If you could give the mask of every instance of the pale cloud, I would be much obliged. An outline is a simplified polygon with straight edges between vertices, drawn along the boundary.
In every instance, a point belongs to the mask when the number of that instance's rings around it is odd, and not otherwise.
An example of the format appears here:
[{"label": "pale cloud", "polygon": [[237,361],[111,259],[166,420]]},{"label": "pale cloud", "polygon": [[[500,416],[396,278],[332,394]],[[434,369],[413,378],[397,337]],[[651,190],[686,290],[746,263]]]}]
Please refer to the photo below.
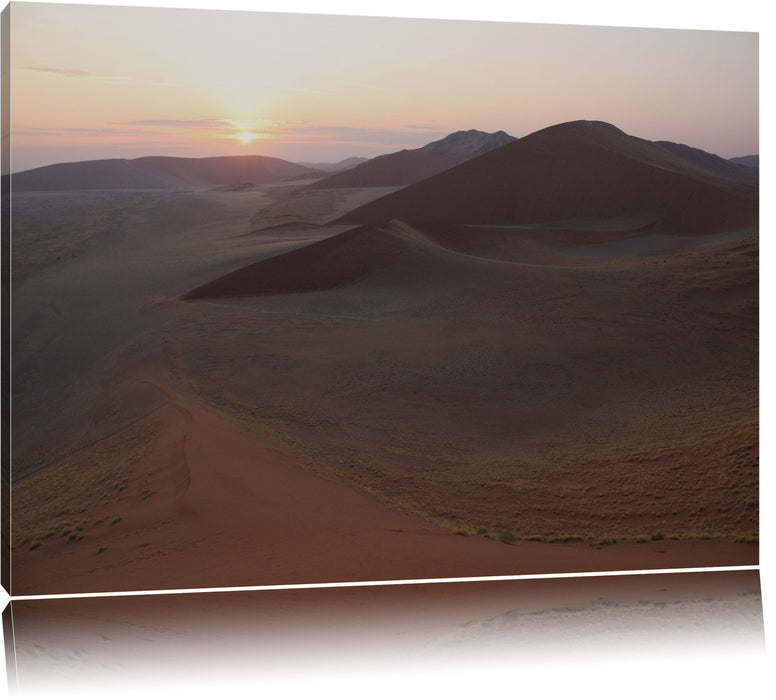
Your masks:
[{"label": "pale cloud", "polygon": [[23,70],[47,73],[64,77],[81,79],[94,80],[109,82],[124,82],[132,80],[126,76],[115,76],[95,73],[79,69],[62,68],[47,66],[24,66]]},{"label": "pale cloud", "polygon": [[418,125],[414,124],[407,124],[403,127],[408,130],[427,131],[431,131],[441,133],[438,125],[434,125],[422,124]]},{"label": "pale cloud", "polygon": [[25,70],[49,73],[70,77],[91,77],[95,74],[83,70],[59,68],[42,66],[24,66],[23,69]]},{"label": "pale cloud", "polygon": [[172,127],[203,128],[214,128],[230,126],[229,120],[217,119],[146,119],[123,122],[130,125],[149,126]]},{"label": "pale cloud", "polygon": [[13,136],[55,136],[94,135],[112,134],[115,135],[136,135],[156,133],[161,132],[142,129],[125,129],[109,127],[92,127],[88,128],[80,127],[64,127],[60,128],[50,127],[22,127],[12,129]]}]

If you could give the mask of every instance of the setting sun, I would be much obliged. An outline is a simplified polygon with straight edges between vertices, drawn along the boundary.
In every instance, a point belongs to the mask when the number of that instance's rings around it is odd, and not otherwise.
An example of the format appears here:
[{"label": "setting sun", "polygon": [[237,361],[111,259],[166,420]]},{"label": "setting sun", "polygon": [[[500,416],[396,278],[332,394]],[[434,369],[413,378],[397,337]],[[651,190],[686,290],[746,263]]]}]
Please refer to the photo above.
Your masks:
[{"label": "setting sun", "polygon": [[236,134],[235,138],[237,138],[240,142],[244,144],[248,144],[252,142],[252,141],[258,137],[254,134],[249,132],[243,132]]}]

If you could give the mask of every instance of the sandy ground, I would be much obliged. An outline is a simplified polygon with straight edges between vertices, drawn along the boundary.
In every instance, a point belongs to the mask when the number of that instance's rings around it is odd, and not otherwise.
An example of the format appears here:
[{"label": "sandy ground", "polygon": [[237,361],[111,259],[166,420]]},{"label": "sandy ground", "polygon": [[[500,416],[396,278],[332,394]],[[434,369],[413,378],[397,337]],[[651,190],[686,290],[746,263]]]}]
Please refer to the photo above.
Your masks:
[{"label": "sandy ground", "polygon": [[[355,229],[224,277],[221,292],[250,291],[259,296],[207,297],[194,301],[205,336],[182,332],[176,366],[191,389],[286,441],[358,487],[368,489],[397,506],[467,532],[507,530],[540,539],[734,536],[756,538],[758,469],[757,406],[757,241],[747,233],[688,239],[669,237],[656,252],[636,235],[582,231],[583,245],[568,246],[569,231],[492,231],[462,251],[460,231],[427,231],[395,223],[383,227]],[[303,279],[289,271],[305,269]]]},{"label": "sandy ground", "polygon": [[[14,428],[13,593],[29,593],[477,575],[527,572],[747,564],[757,563],[757,237],[746,231],[727,236],[643,240],[643,233],[592,230],[582,245],[570,245],[568,231],[492,231],[472,250],[455,230],[375,230],[365,242],[385,255],[369,262],[349,285],[306,292],[183,302],[179,295],[244,266],[320,242],[345,260],[348,231],[321,226],[380,192],[301,196],[267,187],[238,192],[133,193],[132,203],[103,202],[105,217],[71,254],[56,260],[30,242],[44,238],[66,247],[74,232],[38,218],[14,231],[26,268],[14,287]],[[41,196],[25,194],[13,202],[18,211],[35,211]],[[67,208],[97,210],[82,195],[64,196]]]},{"label": "sandy ground", "polygon": [[[103,591],[434,578],[600,570],[744,565],[756,560],[756,546],[732,542],[667,541],[596,546],[581,544],[504,543],[481,537],[466,537],[386,507],[375,499],[316,472],[315,466],[223,419],[197,401],[156,382],[152,385],[168,399],[151,417],[157,435],[114,495],[87,507],[59,527],[22,543],[14,559],[14,595]],[[35,492],[49,491],[45,479],[52,479],[55,470],[41,475]],[[21,506],[24,510],[40,514],[48,506],[45,502]],[[44,517],[40,525],[45,529],[52,520]]]}]

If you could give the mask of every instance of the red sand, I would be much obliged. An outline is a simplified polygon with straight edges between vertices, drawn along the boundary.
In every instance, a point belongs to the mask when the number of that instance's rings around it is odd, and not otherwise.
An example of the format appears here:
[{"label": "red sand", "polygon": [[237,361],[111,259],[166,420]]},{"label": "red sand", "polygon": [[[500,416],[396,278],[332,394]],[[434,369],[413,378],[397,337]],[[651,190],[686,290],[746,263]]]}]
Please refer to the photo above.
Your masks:
[{"label": "red sand", "polygon": [[410,516],[395,512],[368,496],[316,474],[315,466],[218,416],[202,403],[160,384],[171,400],[153,415],[161,427],[157,438],[136,465],[128,489],[103,512],[92,512],[95,520],[119,511],[122,519],[114,525],[107,521],[88,530],[82,540],[48,544],[32,551],[20,547],[14,552],[13,595],[130,590],[503,575],[526,573],[743,565],[758,563],[757,546],[725,541],[667,541],[594,547],[583,544],[500,543],[486,538],[460,536]]}]

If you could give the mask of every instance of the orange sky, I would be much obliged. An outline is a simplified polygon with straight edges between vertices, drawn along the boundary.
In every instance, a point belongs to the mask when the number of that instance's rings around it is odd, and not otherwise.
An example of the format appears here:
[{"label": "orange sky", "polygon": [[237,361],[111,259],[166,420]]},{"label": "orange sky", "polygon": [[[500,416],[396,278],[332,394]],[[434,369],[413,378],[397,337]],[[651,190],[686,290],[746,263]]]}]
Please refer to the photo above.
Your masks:
[{"label": "orange sky", "polygon": [[645,139],[680,141],[728,157],[758,152],[758,37],[755,33],[474,22],[23,3],[11,5],[12,169],[18,171],[54,162],[149,155],[207,156],[256,153],[295,160],[338,160],[352,155],[369,156],[422,145],[459,129],[503,130],[518,137],[552,124],[577,119],[602,119]]}]

